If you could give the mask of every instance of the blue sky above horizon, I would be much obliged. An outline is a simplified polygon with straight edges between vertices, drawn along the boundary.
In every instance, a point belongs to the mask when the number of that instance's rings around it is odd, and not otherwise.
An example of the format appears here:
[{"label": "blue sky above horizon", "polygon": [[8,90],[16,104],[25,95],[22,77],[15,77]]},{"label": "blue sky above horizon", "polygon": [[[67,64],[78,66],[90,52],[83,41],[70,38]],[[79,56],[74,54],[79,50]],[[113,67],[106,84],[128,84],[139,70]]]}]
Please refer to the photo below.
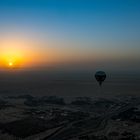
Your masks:
[{"label": "blue sky above horizon", "polygon": [[86,64],[85,66],[90,65],[94,63],[94,67],[101,67],[120,68],[140,69],[138,65],[140,61],[140,1],[138,0],[0,0],[0,21],[1,19],[0,28],[0,36],[12,34],[15,32],[22,33],[32,38],[33,40],[37,38],[41,40],[46,41],[47,47],[45,45],[41,46],[43,49],[50,48],[56,49],[62,57],[67,62],[67,55],[68,57],[68,63],[76,63],[81,64],[80,60],[83,61],[82,67]]}]

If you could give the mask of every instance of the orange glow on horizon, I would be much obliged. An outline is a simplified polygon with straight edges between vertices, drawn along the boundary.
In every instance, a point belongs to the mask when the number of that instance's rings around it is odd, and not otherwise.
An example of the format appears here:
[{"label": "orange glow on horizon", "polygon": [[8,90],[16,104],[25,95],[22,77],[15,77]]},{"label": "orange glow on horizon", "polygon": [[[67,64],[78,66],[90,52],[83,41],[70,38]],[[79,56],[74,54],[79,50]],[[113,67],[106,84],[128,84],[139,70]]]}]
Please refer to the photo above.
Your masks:
[{"label": "orange glow on horizon", "polygon": [[30,67],[34,65],[41,59],[40,56],[39,52],[34,49],[36,47],[34,47],[35,45],[28,40],[21,38],[23,39],[17,38],[12,38],[12,36],[9,40],[9,38],[5,38],[0,40],[0,68],[23,68]]},{"label": "orange glow on horizon", "polygon": [[[88,52],[88,53],[84,50],[77,48],[73,47],[64,47],[68,44],[61,44],[61,48],[58,43],[52,42],[36,39],[31,38],[27,38],[23,36],[17,36],[19,35],[14,36],[10,35],[12,36],[0,37],[0,69],[7,69],[11,68],[18,69],[32,69],[36,68],[38,69],[50,66],[54,67],[66,65],[71,65],[77,63],[77,64],[81,64],[81,62],[85,63],[96,58],[97,54],[94,53],[94,58],[92,51]],[[72,43],[71,46],[75,46]]]},{"label": "orange glow on horizon", "polygon": [[63,59],[61,51],[55,48],[51,47],[46,47],[49,46],[46,41],[39,40],[39,39],[27,38],[23,36],[19,36],[18,38],[18,35],[14,36],[10,35],[12,36],[1,37],[0,40],[0,68],[5,69],[13,68],[16,69],[37,68],[55,65],[55,64],[59,63],[60,60]]}]

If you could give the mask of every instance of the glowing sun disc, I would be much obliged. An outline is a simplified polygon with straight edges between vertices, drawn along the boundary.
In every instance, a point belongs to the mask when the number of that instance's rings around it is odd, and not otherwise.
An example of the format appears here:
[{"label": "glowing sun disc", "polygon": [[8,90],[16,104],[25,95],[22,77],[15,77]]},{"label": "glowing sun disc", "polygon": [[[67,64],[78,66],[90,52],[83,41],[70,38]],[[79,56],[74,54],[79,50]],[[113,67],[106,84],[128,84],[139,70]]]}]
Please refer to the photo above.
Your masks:
[{"label": "glowing sun disc", "polygon": [[11,62],[9,62],[9,66],[13,66],[13,63]]}]

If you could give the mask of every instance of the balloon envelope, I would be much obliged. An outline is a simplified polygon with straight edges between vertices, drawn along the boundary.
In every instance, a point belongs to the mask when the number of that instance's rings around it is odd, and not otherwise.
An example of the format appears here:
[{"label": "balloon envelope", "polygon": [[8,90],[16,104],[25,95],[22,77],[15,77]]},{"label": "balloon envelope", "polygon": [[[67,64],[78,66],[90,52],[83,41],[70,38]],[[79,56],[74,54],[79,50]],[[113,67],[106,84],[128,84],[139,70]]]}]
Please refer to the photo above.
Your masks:
[{"label": "balloon envelope", "polygon": [[106,78],[106,73],[103,71],[98,71],[95,73],[95,77],[97,81],[98,81],[100,86],[102,85],[102,83]]}]

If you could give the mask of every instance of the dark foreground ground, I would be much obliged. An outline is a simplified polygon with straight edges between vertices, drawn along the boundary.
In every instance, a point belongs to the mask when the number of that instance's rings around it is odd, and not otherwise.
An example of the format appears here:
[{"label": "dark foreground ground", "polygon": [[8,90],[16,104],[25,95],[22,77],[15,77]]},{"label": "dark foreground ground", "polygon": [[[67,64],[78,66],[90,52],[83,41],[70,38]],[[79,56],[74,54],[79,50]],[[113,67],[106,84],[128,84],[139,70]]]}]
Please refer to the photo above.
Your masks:
[{"label": "dark foreground ground", "polygon": [[18,72],[20,73],[14,72],[0,72],[0,140],[139,140],[140,138],[140,74],[132,73],[107,74],[107,78],[100,88],[94,77],[93,73],[81,72],[83,73],[61,73],[63,72],[55,73],[29,72]]},{"label": "dark foreground ground", "polygon": [[80,97],[74,98],[68,104],[62,97],[52,96],[44,96],[40,97],[28,95],[22,95],[18,96],[7,96],[1,97],[0,104],[0,140],[140,140],[140,97],[128,96],[119,96],[112,98],[98,98]]}]

